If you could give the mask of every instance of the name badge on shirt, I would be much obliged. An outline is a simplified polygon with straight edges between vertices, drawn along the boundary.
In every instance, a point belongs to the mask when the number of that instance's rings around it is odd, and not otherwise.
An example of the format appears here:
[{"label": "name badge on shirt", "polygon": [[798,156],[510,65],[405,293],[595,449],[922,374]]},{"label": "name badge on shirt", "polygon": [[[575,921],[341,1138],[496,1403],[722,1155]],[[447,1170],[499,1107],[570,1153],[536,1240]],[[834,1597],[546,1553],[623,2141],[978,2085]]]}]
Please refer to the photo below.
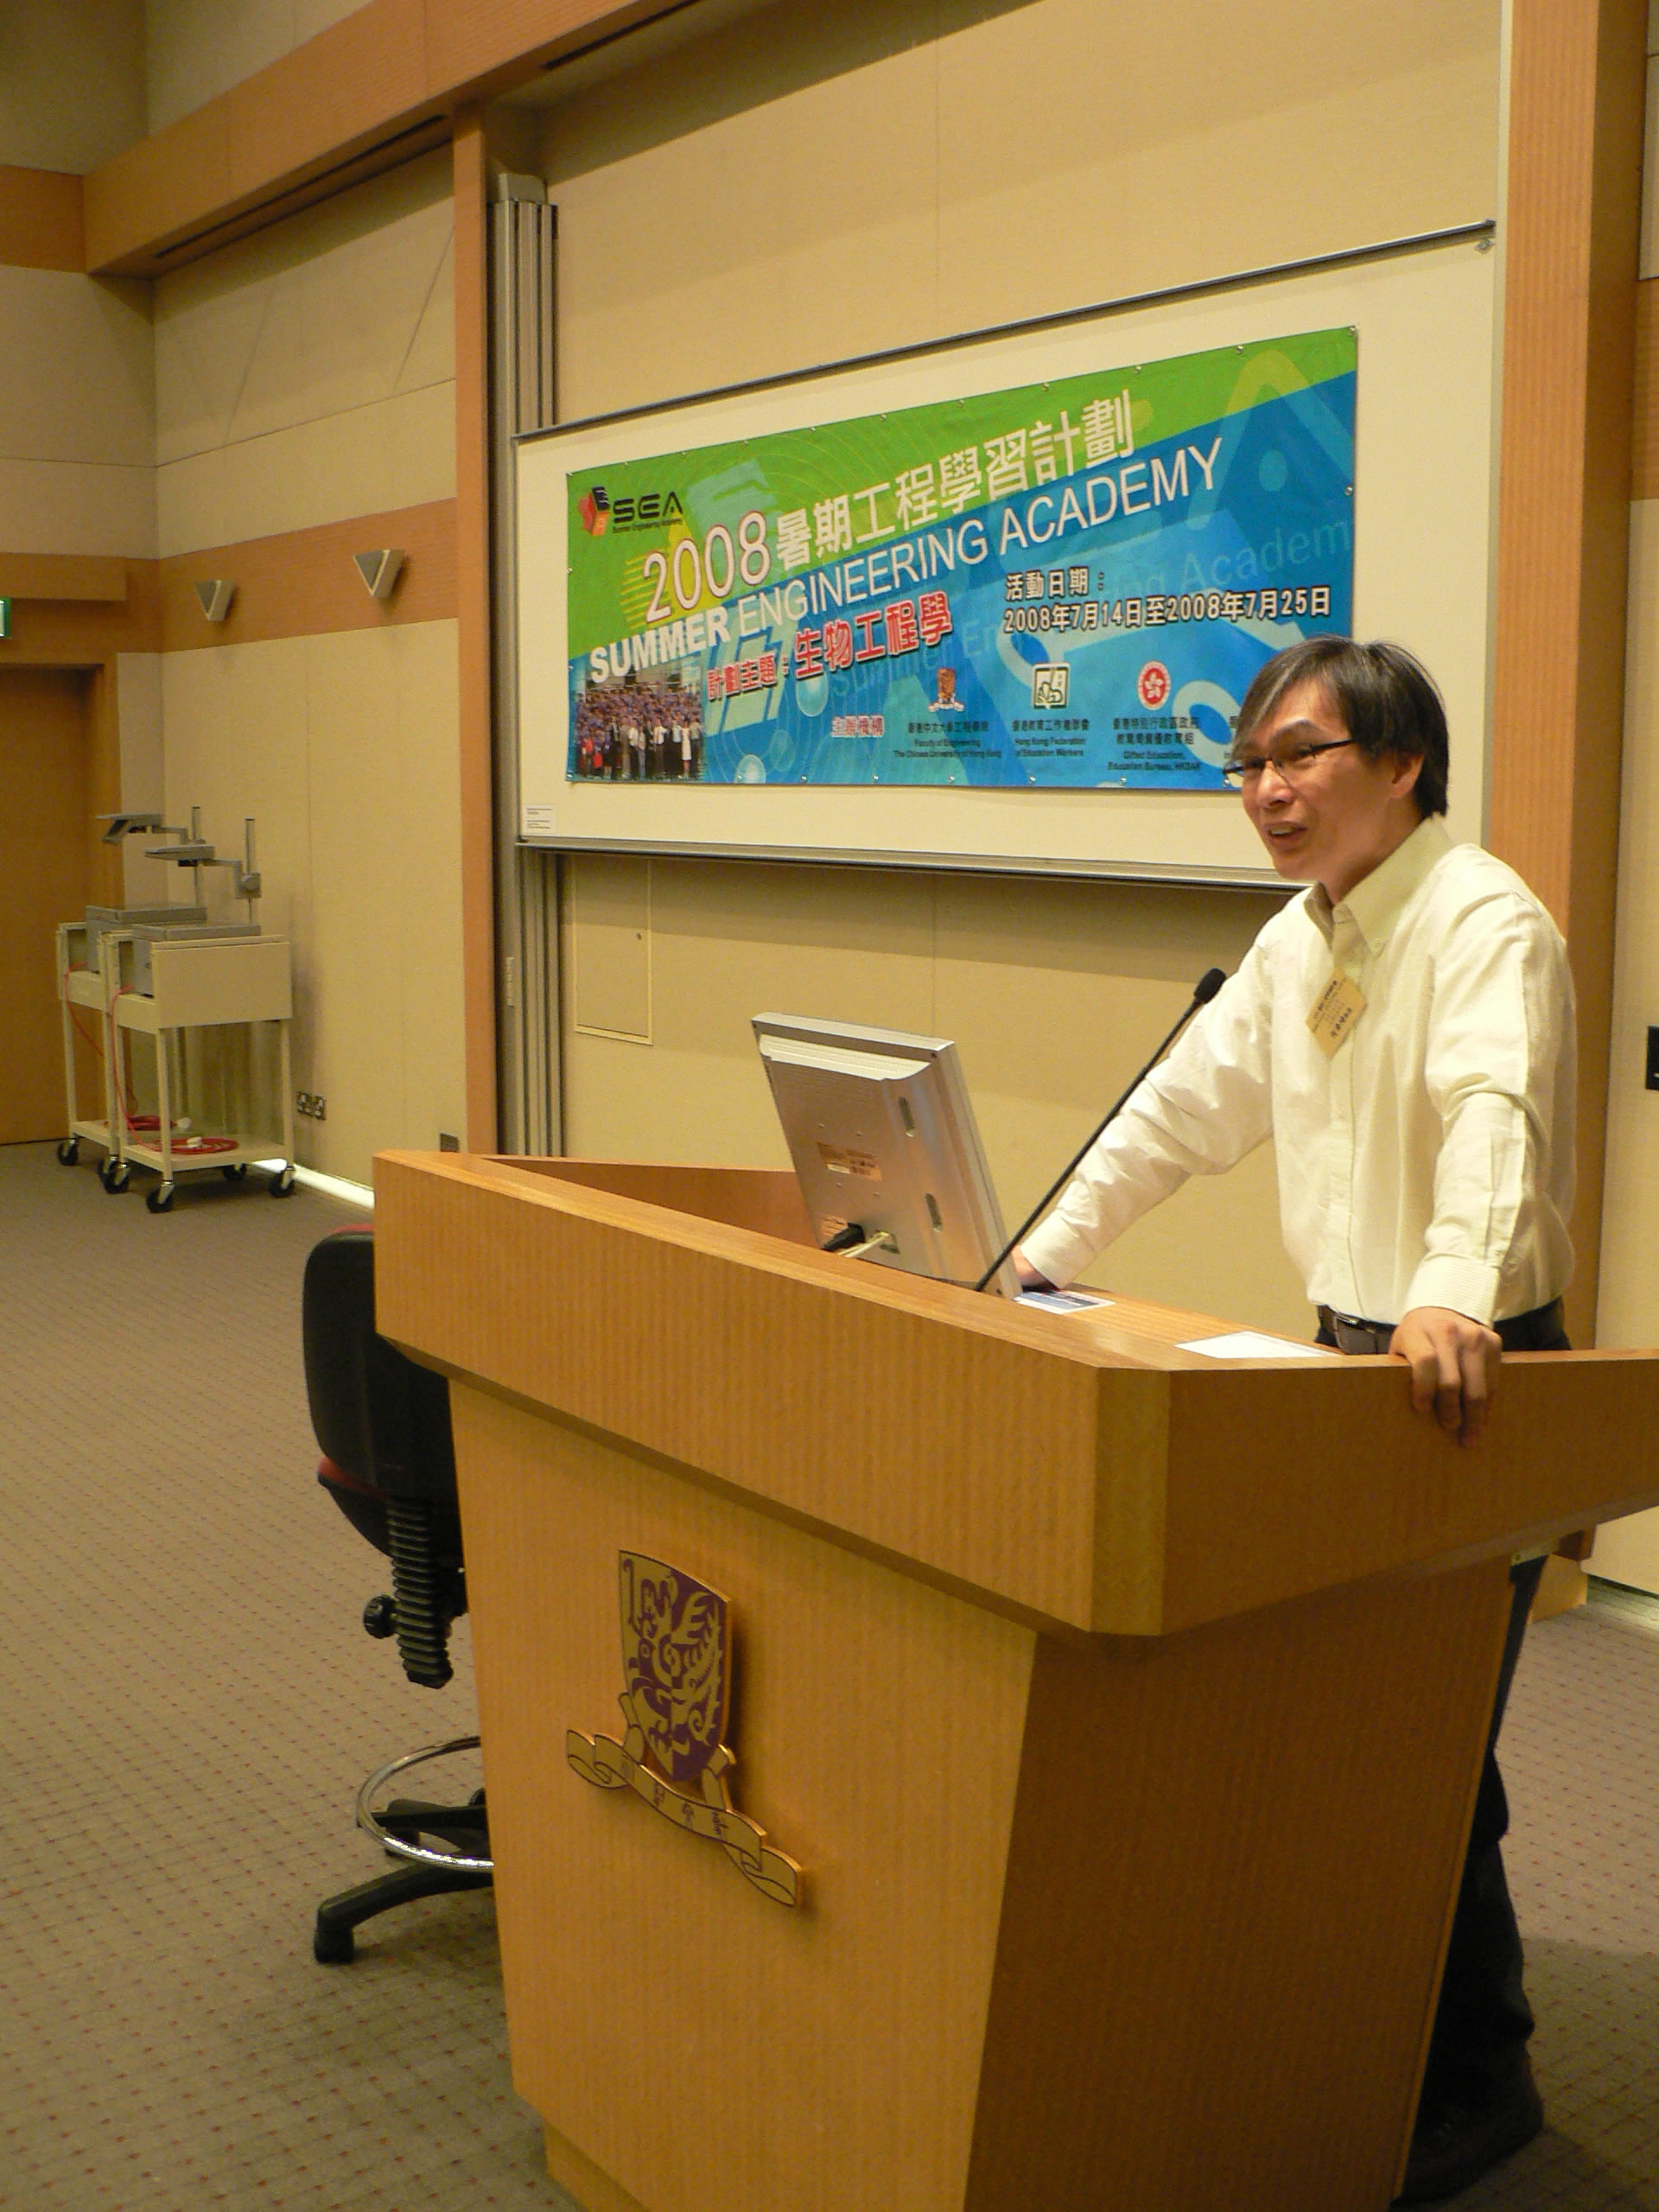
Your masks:
[{"label": "name badge on shirt", "polygon": [[1367,1003],[1354,980],[1339,970],[1333,973],[1306,1018],[1313,1038],[1327,1058],[1333,1057],[1351,1032]]}]

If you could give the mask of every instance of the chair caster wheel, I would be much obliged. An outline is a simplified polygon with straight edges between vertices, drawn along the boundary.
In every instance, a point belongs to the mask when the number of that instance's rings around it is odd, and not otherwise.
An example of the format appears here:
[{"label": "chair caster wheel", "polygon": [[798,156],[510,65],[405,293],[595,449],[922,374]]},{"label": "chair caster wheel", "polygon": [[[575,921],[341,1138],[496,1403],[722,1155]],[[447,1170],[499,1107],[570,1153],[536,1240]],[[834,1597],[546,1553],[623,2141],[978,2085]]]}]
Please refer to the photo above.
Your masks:
[{"label": "chair caster wheel", "polygon": [[73,1137],[60,1142],[56,1148],[56,1157],[59,1164],[72,1167],[77,1164],[79,1157],[79,1141]]},{"label": "chair caster wheel", "polygon": [[131,1171],[126,1162],[106,1160],[99,1170],[99,1179],[105,1192],[111,1195],[122,1194],[129,1186]]},{"label": "chair caster wheel", "polygon": [[147,1209],[156,1215],[168,1211],[172,1207],[175,1186],[170,1183],[164,1183],[147,1193],[146,1202]]},{"label": "chair caster wheel", "polygon": [[220,1173],[228,1183],[236,1184],[245,1181],[247,1174],[247,1163],[243,1162],[221,1166]]},{"label": "chair caster wheel", "polygon": [[291,1194],[295,1187],[296,1178],[293,1165],[289,1165],[270,1179],[268,1186],[270,1195],[274,1198],[285,1198]]},{"label": "chair caster wheel", "polygon": [[352,1961],[355,1954],[354,1934],[350,1927],[337,1928],[326,1923],[320,1916],[314,1929],[313,1956],[318,1963],[327,1964],[346,1963]]}]

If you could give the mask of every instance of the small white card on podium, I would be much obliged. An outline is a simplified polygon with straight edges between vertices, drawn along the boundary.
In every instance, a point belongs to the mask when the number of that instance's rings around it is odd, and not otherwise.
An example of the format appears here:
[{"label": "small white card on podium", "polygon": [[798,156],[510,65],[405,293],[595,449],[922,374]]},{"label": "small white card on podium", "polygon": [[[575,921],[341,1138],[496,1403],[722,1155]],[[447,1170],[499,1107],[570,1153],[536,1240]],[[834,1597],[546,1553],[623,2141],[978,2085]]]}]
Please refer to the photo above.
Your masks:
[{"label": "small white card on podium", "polygon": [[1178,1347],[1218,1359],[1230,1360],[1340,1357],[1328,1348],[1249,1331],[1240,1331],[1185,1342]]},{"label": "small white card on podium", "polygon": [[1068,1314],[1109,1305],[1115,1301],[1107,1297],[1071,1291],[1027,1291],[1020,1294],[1015,1302],[1058,1313]]}]

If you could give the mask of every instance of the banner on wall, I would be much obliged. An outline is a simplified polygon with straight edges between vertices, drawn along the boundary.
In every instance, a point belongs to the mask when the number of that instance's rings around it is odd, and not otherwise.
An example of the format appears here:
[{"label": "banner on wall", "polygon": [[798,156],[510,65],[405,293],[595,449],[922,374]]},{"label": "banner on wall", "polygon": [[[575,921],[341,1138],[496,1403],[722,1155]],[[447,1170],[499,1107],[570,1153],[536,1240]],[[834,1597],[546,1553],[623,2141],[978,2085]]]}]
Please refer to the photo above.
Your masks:
[{"label": "banner on wall", "polygon": [[569,777],[581,781],[1218,789],[1237,705],[1261,663],[1287,643],[1351,625],[1357,333],[1343,327],[569,473]]}]

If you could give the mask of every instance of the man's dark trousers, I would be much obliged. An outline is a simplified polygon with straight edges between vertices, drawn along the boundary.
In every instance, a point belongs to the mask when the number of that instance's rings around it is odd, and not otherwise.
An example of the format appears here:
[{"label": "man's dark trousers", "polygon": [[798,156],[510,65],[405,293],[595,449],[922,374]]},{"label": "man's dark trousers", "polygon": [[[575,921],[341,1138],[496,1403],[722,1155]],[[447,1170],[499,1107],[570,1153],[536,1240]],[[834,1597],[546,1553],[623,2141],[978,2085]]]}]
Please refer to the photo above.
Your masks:
[{"label": "man's dark trousers", "polygon": [[[1523,2054],[1535,2022],[1524,1993],[1522,1948],[1502,1859],[1501,1844],[1509,1827],[1508,1802],[1495,1752],[1530,1608],[1546,1563],[1541,1556],[1512,1567],[1510,1622],[1419,2106],[1420,2121],[1452,2106],[1478,2110],[1503,2094]],[[1556,1304],[1500,1327],[1507,1351],[1570,1350]],[[1357,1343],[1340,1345],[1322,1311],[1319,1341],[1337,1349],[1372,1351]]]}]

